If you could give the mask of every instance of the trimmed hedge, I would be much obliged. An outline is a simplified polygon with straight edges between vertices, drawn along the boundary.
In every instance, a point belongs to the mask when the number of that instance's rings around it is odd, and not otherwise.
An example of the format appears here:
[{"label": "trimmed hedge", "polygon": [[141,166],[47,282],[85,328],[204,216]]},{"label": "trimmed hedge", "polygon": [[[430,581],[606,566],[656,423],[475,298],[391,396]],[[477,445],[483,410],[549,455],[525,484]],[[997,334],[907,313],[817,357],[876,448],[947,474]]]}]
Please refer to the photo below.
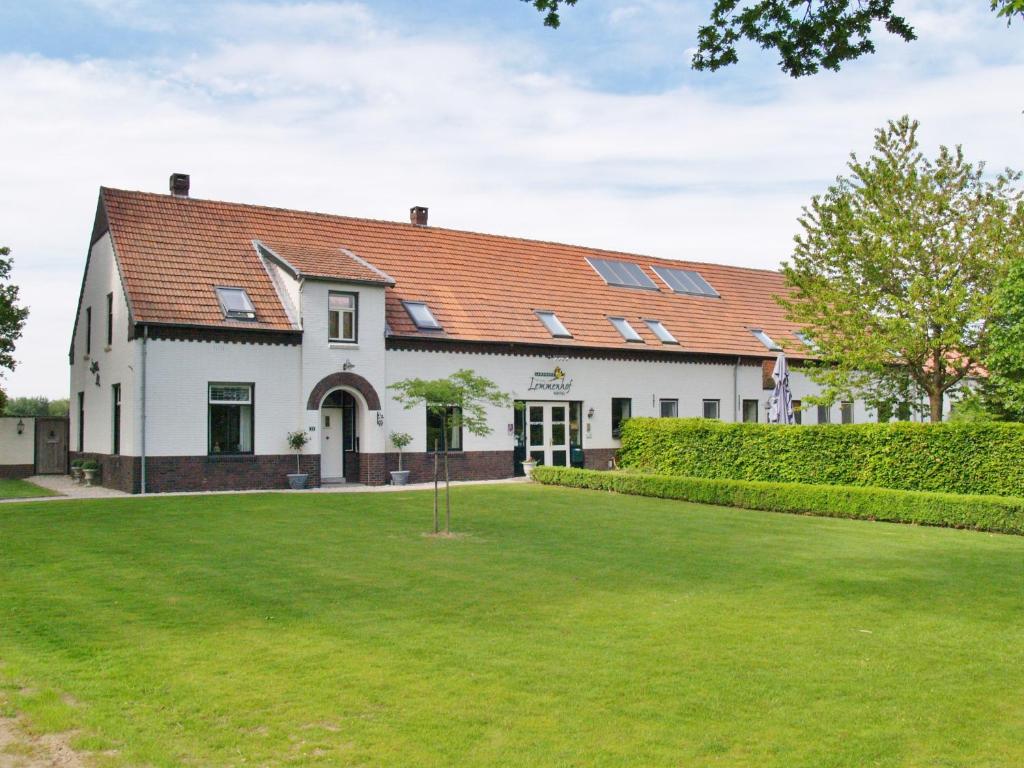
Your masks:
[{"label": "trimmed hedge", "polygon": [[906,423],[804,426],[789,426],[719,422],[715,420],[634,418],[623,424],[620,466],[648,473],[703,478],[859,486],[966,494],[1024,496],[1024,423]]},{"label": "trimmed hedge", "polygon": [[858,487],[709,479],[624,472],[613,472],[554,467],[538,467],[533,470],[533,478],[543,484],[611,491],[626,494],[768,511],[854,519],[861,519],[967,529],[1024,535],[1024,499],[999,496],[965,495]]}]

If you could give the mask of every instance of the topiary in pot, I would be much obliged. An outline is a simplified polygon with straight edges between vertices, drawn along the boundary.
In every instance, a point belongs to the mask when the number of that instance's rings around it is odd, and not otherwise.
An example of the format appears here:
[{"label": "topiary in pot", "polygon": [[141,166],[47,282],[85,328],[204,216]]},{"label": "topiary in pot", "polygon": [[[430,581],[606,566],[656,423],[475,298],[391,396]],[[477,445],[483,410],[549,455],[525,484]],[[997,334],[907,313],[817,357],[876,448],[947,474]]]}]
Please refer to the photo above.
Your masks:
[{"label": "topiary in pot", "polygon": [[309,441],[309,436],[307,432],[301,430],[288,433],[287,438],[288,445],[296,454],[296,474],[287,474],[289,487],[294,490],[305,489],[308,481],[308,473],[301,473],[300,458],[302,450]]},{"label": "topiary in pot", "polygon": [[396,485],[407,485],[410,471],[402,469],[402,450],[412,442],[412,437],[409,433],[392,432],[390,435],[390,440],[397,449],[399,453],[398,470],[390,473],[392,479],[392,483]]}]

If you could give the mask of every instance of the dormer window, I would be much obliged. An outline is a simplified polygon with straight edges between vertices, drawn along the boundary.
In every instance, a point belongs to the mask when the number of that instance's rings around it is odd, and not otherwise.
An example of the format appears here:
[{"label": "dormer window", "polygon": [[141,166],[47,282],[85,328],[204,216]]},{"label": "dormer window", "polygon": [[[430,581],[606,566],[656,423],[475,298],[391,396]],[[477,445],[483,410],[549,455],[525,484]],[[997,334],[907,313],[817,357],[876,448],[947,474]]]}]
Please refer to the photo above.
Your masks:
[{"label": "dormer window", "polygon": [[411,301],[403,301],[403,305],[417,328],[421,330],[442,330],[442,326],[437,320],[426,303]]},{"label": "dormer window", "polygon": [[770,351],[782,351],[782,349],[766,332],[760,329],[750,329],[751,333]]},{"label": "dormer window", "polygon": [[645,319],[644,322],[652,333],[664,344],[670,344],[674,345],[679,343],[676,339],[660,320],[654,319]]},{"label": "dormer window", "polygon": [[356,293],[330,291],[328,295],[328,326],[329,342],[355,343],[357,339],[357,317],[358,297]]},{"label": "dormer window", "polygon": [[534,312],[552,336],[556,338],[572,338],[572,335],[562,323],[553,311],[542,310]]},{"label": "dormer window", "polygon": [[626,319],[621,317],[609,317],[608,319],[620,334],[626,342],[637,342],[642,343],[643,339]]},{"label": "dormer window", "polygon": [[256,320],[255,308],[245,290],[237,287],[216,287],[216,292],[225,318],[239,320]]}]

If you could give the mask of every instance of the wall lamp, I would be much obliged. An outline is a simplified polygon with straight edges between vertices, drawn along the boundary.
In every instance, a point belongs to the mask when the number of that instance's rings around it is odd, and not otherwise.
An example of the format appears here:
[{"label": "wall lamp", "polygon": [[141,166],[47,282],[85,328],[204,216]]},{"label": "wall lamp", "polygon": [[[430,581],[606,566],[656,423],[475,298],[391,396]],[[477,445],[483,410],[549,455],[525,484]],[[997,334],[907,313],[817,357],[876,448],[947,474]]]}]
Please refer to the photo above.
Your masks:
[{"label": "wall lamp", "polygon": [[591,407],[588,411],[587,415],[588,419],[592,419],[594,417],[595,411],[593,407]]},{"label": "wall lamp", "polygon": [[18,435],[23,435],[25,426],[23,420],[19,418],[16,426]]},{"label": "wall lamp", "polygon": [[376,420],[378,426],[381,427],[384,425],[384,418],[382,412],[378,411],[377,413]]},{"label": "wall lamp", "polygon": [[351,370],[355,368],[355,364],[351,362],[351,359],[346,359],[342,366],[342,370],[347,371]]}]

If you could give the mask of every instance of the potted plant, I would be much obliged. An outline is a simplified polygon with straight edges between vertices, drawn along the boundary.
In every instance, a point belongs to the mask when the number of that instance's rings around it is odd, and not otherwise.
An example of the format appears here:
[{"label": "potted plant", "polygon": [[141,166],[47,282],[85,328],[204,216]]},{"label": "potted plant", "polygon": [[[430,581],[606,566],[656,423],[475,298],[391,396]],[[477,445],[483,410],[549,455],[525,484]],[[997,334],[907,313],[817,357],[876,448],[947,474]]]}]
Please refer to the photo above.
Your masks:
[{"label": "potted plant", "polygon": [[83,477],[82,465],[85,461],[82,459],[76,459],[71,462],[70,468],[73,481],[76,484],[81,484]]},{"label": "potted plant", "polygon": [[91,487],[98,471],[100,470],[100,465],[94,460],[83,461],[81,465],[81,470],[84,476],[84,485],[87,487]]},{"label": "potted plant", "polygon": [[288,445],[296,454],[296,473],[287,475],[289,487],[294,490],[305,489],[308,481],[308,473],[301,473],[300,458],[302,450],[309,441],[309,436],[307,432],[301,430],[288,433],[287,438]]},{"label": "potted plant", "polygon": [[402,450],[409,445],[413,439],[411,435],[406,433],[391,432],[390,439],[393,445],[397,448],[399,453],[398,462],[398,471],[393,471],[390,473],[393,485],[407,485],[410,471],[402,469]]},{"label": "potted plant", "polygon": [[525,477],[529,480],[532,476],[532,473],[537,464],[537,460],[530,456],[527,456],[522,462]]}]

